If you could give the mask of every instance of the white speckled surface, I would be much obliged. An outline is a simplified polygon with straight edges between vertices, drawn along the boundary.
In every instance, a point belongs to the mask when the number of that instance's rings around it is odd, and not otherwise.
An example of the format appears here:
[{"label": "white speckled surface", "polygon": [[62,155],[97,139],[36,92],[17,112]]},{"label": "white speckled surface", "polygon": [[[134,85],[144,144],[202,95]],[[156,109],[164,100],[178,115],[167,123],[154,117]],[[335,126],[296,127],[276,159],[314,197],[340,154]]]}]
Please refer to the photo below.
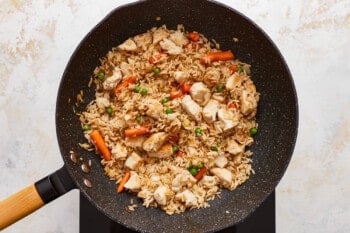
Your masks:
[{"label": "white speckled surface", "polygon": [[[221,2],[231,6],[245,14],[263,28],[281,50],[293,74],[299,98],[300,114],[300,123],[298,140],[291,163],[277,190],[277,233],[314,232],[350,232],[350,90],[350,0],[321,0],[303,1],[299,0],[269,1],[258,0],[250,1],[226,0]],[[55,107],[56,95],[61,75],[71,54],[84,35],[111,10],[115,7],[131,1],[49,0],[30,1],[26,0],[0,0],[0,98],[0,155],[0,200],[54,171],[63,165],[58,149],[55,130]],[[79,192],[75,190],[54,201],[28,217],[7,228],[3,233],[26,232],[37,232],[54,233],[79,231]]]}]

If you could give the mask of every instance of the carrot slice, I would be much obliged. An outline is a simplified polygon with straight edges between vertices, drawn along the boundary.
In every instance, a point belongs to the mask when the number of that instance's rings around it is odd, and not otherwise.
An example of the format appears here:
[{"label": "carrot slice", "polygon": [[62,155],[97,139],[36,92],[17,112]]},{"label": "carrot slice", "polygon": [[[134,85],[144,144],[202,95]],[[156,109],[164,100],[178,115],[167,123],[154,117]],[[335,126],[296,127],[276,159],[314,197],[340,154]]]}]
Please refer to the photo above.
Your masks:
[{"label": "carrot slice", "polygon": [[198,172],[195,176],[196,179],[198,180],[202,179],[202,178],[204,175],[207,169],[205,169],[207,168],[203,166]]},{"label": "carrot slice", "polygon": [[188,94],[186,93],[190,93],[191,86],[192,85],[186,82],[184,82],[181,86],[181,88],[182,92]]},{"label": "carrot slice", "polygon": [[118,186],[117,191],[119,193],[123,191],[124,189],[125,183],[129,180],[130,176],[130,172],[129,171],[125,173],[123,177]]},{"label": "carrot slice", "polygon": [[143,135],[149,133],[149,128],[144,126],[139,126],[141,127],[137,128],[126,129],[124,133],[125,135],[125,137],[134,137]]},{"label": "carrot slice", "polygon": [[158,52],[160,53],[154,55],[150,57],[149,58],[149,63],[154,64],[158,63],[165,54],[166,56],[166,54],[162,52]]},{"label": "carrot slice", "polygon": [[111,154],[102,136],[98,130],[95,130],[90,133],[90,137],[105,160],[107,161],[111,159]]},{"label": "carrot slice", "polygon": [[234,54],[229,50],[227,51],[212,52],[205,55],[201,58],[201,63],[206,65],[212,63],[210,62],[219,61],[226,61],[234,59]]},{"label": "carrot slice", "polygon": [[236,108],[236,107],[235,103],[231,102],[233,103],[228,104],[228,108]]},{"label": "carrot slice", "polygon": [[233,65],[229,67],[230,71],[233,73],[235,73],[238,69],[237,65]]},{"label": "carrot slice", "polygon": [[176,157],[182,157],[184,154],[184,152],[180,150],[176,153]]},{"label": "carrot slice", "polygon": [[130,76],[117,86],[114,91],[116,95],[117,94],[120,93],[124,88],[128,87],[129,84],[134,83],[135,83],[137,79],[136,76]]},{"label": "carrot slice", "polygon": [[171,91],[170,94],[170,98],[173,99],[179,98],[183,96],[183,92],[180,90],[174,90],[176,91]]},{"label": "carrot slice", "polygon": [[199,33],[195,32],[190,32],[188,35],[188,37],[191,41],[196,42],[198,41],[200,37]]}]

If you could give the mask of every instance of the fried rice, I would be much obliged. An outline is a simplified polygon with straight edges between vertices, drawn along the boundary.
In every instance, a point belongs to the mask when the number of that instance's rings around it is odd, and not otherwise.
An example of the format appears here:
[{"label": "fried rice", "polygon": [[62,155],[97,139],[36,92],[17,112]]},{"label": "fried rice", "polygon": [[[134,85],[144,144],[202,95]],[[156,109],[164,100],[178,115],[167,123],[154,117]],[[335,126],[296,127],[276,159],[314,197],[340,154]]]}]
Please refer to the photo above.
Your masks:
[{"label": "fried rice", "polygon": [[[125,191],[133,193],[142,199],[144,207],[159,207],[168,214],[181,213],[190,209],[209,207],[209,201],[218,196],[223,188],[233,190],[238,186],[245,182],[253,172],[251,164],[252,153],[248,148],[254,141],[253,136],[256,132],[258,126],[255,120],[259,96],[254,84],[250,77],[250,65],[232,57],[205,60],[209,55],[222,52],[233,55],[232,51],[222,51],[219,44],[197,32],[187,32],[181,24],[175,30],[168,29],[165,25],[127,39],[121,44],[111,49],[94,71],[92,76],[95,87],[95,99],[88,104],[84,112],[78,113],[89,146],[83,146],[88,150],[94,150],[100,155],[105,174]],[[98,131],[109,153],[108,157],[91,136],[92,131]],[[122,180],[126,173],[130,178]]]}]

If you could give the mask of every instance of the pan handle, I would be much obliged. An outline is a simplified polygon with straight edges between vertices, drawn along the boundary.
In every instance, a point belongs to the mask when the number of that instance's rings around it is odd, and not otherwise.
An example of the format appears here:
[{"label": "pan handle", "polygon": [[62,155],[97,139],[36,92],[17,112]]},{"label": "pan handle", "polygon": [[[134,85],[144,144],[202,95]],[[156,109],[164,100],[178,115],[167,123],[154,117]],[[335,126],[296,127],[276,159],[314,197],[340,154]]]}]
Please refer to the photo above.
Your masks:
[{"label": "pan handle", "polygon": [[77,187],[68,173],[66,168],[63,166],[62,168],[29,186],[16,193],[4,200],[0,201],[0,231],[20,219],[26,216],[53,200],[73,189]]}]

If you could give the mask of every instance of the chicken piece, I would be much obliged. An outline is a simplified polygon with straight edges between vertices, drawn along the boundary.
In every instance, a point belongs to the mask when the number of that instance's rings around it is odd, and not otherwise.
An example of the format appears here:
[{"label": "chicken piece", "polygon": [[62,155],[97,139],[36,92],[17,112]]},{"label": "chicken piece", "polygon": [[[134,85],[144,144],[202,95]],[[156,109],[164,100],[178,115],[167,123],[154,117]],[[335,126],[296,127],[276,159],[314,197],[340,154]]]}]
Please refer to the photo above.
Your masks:
[{"label": "chicken piece", "polygon": [[159,27],[161,28],[157,28],[153,33],[153,44],[156,44],[169,36],[169,34],[167,30],[163,27]]},{"label": "chicken piece", "polygon": [[216,100],[221,103],[225,103],[226,99],[226,97],[221,93],[215,93],[210,97],[215,100]]},{"label": "chicken piece", "polygon": [[207,123],[211,123],[215,121],[216,121],[216,116],[219,108],[219,104],[218,101],[210,99],[208,103],[207,103],[203,109],[203,118]]},{"label": "chicken piece", "polygon": [[235,88],[240,86],[243,80],[242,76],[236,73],[235,73],[229,77],[228,78],[226,82],[226,89],[231,90],[235,89]]},{"label": "chicken piece", "polygon": [[188,78],[188,74],[186,72],[182,71],[175,71],[174,73],[174,77],[177,82],[181,84],[181,83],[185,82]]},{"label": "chicken piece", "polygon": [[248,92],[247,90],[243,90],[240,99],[241,104],[240,109],[243,115],[248,115],[254,111],[257,106],[257,102],[256,98],[255,98],[253,93]]},{"label": "chicken piece", "polygon": [[163,186],[160,186],[155,190],[153,196],[154,194],[154,198],[159,205],[166,205],[167,203],[167,196],[170,191],[166,186],[162,185]]},{"label": "chicken piece", "polygon": [[137,35],[133,38],[137,46],[142,48],[143,50],[147,50],[146,49],[152,42],[152,36],[150,32],[148,32],[141,34]]},{"label": "chicken piece", "polygon": [[216,158],[215,158],[214,162],[216,166],[220,168],[224,168],[227,164],[228,162],[227,158],[223,155],[220,155]]},{"label": "chicken piece", "polygon": [[125,144],[130,147],[135,148],[142,148],[143,143],[146,139],[146,137],[144,136],[139,136],[137,137],[126,137],[125,140]]},{"label": "chicken piece", "polygon": [[185,203],[185,206],[188,207],[192,207],[193,205],[195,208],[198,204],[196,196],[191,191],[187,190],[184,191],[180,193],[176,194],[175,199]]},{"label": "chicken piece", "polygon": [[183,108],[187,113],[189,115],[198,122],[200,122],[202,118],[202,109],[196,102],[192,100],[191,96],[187,95],[186,95],[182,98],[181,105]]},{"label": "chicken piece", "polygon": [[196,183],[197,180],[193,177],[190,172],[184,169],[181,169],[177,175],[175,177],[172,182],[172,186],[171,189],[175,192],[177,192],[181,190],[183,186],[191,185],[195,183]]},{"label": "chicken piece", "polygon": [[188,44],[189,40],[188,39],[184,34],[184,33],[180,31],[176,31],[173,33],[171,33],[169,38],[178,46],[182,48],[184,45]]},{"label": "chicken piece", "polygon": [[225,168],[216,168],[218,167],[210,169],[210,172],[215,175],[215,176],[219,178],[221,184],[226,188],[230,188],[231,185],[233,180],[233,176],[232,172]]},{"label": "chicken piece", "polygon": [[154,133],[148,138],[144,141],[142,147],[145,151],[150,152],[155,152],[159,150],[162,146],[167,138],[168,134],[164,132],[157,132],[159,133]]},{"label": "chicken piece", "polygon": [[245,145],[241,145],[236,142],[235,139],[231,138],[228,138],[227,141],[227,145],[225,149],[225,151],[226,151],[231,154],[233,155],[237,155],[243,153],[245,149]]},{"label": "chicken piece", "polygon": [[190,90],[190,94],[193,100],[197,102],[199,105],[203,106],[207,104],[211,96],[210,90],[207,87],[204,83],[200,82],[193,83]]},{"label": "chicken piece", "polygon": [[110,106],[111,104],[108,98],[107,98],[103,96],[99,96],[97,97],[96,98],[96,106],[97,104],[98,108],[103,109]]},{"label": "chicken piece", "polygon": [[127,152],[127,148],[120,143],[118,142],[113,148],[111,151],[112,156],[117,160],[120,159],[124,159],[126,158],[128,154]]},{"label": "chicken piece", "polygon": [[177,118],[178,114],[174,113],[172,114],[167,114],[166,117],[167,121],[166,122],[167,126],[165,127],[165,131],[167,132],[178,133],[181,129],[181,121]]},{"label": "chicken piece", "polygon": [[167,158],[171,156],[172,156],[173,153],[172,146],[170,143],[168,143],[164,144],[158,151],[152,152],[154,151],[148,152],[148,154],[149,156],[155,158]]},{"label": "chicken piece", "polygon": [[174,42],[166,38],[164,39],[160,42],[160,45],[162,49],[167,51],[170,55],[178,55],[182,53],[183,51],[182,47],[177,46]]},{"label": "chicken piece", "polygon": [[140,178],[136,172],[132,171],[130,173],[130,177],[128,181],[124,184],[124,188],[125,188],[134,192],[138,192],[141,188],[141,183]]},{"label": "chicken piece", "polygon": [[224,131],[228,131],[234,128],[239,122],[237,118],[233,112],[227,109],[228,108],[224,105],[222,105],[218,111],[218,118],[223,124],[223,129]]},{"label": "chicken piece", "polygon": [[207,72],[204,74],[203,79],[204,83],[208,86],[212,87],[216,85],[219,82],[220,78],[220,71],[215,68],[208,68]]},{"label": "chicken piece", "polygon": [[134,170],[139,166],[142,161],[142,159],[136,152],[132,152],[131,154],[126,160],[124,164],[124,166],[130,169],[130,170]]},{"label": "chicken piece", "polygon": [[118,46],[119,49],[122,50],[129,51],[133,51],[137,50],[137,46],[135,42],[130,38],[128,39]]},{"label": "chicken piece", "polygon": [[104,90],[113,90],[122,79],[122,74],[120,70],[121,69],[115,68],[113,71],[113,75],[108,77],[103,81],[102,85]]},{"label": "chicken piece", "polygon": [[204,175],[200,181],[197,183],[204,187],[209,188],[215,187],[217,184],[217,178],[214,176],[212,176]]},{"label": "chicken piece", "polygon": [[163,106],[160,101],[153,99],[147,99],[145,102],[148,108],[147,112],[146,110],[146,115],[147,115],[155,119],[158,119],[165,115],[164,111]]}]

